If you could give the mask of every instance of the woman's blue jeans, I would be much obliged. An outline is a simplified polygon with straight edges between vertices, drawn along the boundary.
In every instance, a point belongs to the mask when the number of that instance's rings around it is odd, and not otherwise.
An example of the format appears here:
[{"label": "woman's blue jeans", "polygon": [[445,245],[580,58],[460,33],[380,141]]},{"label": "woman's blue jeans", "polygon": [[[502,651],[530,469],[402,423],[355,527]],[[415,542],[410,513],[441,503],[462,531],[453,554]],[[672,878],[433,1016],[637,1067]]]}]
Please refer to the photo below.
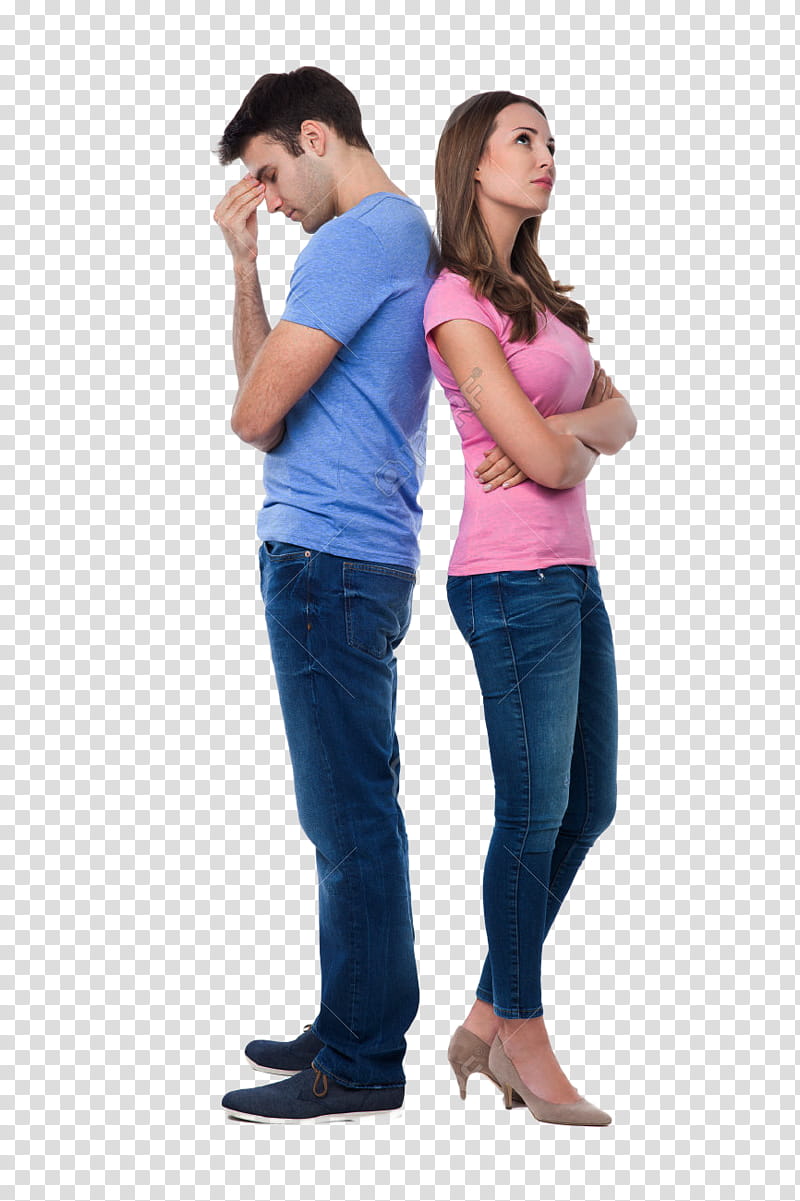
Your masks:
[{"label": "woman's blue jeans", "polygon": [[613,637],[595,566],[555,565],[544,568],[447,577],[447,595],[453,618],[472,651],[481,691],[495,785],[495,824],[483,871],[483,910],[489,950],[475,996],[492,1005],[496,1014],[509,1020],[542,1016],[541,970],[542,944],[577,872],[593,843],[612,821],[616,810],[617,694]]},{"label": "woman's blue jeans", "polygon": [[416,573],[409,567],[353,560],[283,542],[265,540],[259,547],[260,578],[271,652],[294,777],[300,825],[315,847],[318,880],[321,1007],[311,1029],[325,1045],[312,1064],[346,1087],[379,1088],[404,1084],[405,1033],[417,1015],[419,1000],[405,822],[399,803],[400,755],[395,729],[397,670],[394,652],[409,630]]}]

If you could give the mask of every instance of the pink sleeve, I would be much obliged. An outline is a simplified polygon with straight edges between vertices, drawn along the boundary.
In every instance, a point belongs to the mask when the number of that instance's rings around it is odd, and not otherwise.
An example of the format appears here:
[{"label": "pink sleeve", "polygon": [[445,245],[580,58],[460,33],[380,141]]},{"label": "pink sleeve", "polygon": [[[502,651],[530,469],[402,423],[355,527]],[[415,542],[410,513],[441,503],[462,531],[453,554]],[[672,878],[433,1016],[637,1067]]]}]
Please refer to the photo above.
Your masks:
[{"label": "pink sleeve", "polygon": [[429,291],[424,307],[423,320],[426,343],[430,354],[433,353],[442,362],[430,333],[437,325],[448,320],[462,318],[475,321],[488,327],[500,339],[500,334],[496,312],[488,300],[475,297],[468,282],[464,277],[456,275],[439,276]]}]

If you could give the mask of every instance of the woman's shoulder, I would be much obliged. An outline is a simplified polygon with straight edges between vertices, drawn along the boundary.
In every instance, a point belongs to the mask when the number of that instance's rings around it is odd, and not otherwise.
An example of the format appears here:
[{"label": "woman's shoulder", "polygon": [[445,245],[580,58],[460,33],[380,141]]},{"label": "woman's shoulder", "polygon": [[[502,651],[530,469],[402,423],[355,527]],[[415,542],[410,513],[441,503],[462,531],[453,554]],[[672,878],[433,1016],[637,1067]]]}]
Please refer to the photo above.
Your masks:
[{"label": "woman's shoulder", "polygon": [[448,268],[443,268],[435,278],[428,294],[432,301],[448,297],[457,297],[461,300],[471,301],[475,306],[487,312],[497,312],[489,299],[480,297],[476,295],[468,278]]}]

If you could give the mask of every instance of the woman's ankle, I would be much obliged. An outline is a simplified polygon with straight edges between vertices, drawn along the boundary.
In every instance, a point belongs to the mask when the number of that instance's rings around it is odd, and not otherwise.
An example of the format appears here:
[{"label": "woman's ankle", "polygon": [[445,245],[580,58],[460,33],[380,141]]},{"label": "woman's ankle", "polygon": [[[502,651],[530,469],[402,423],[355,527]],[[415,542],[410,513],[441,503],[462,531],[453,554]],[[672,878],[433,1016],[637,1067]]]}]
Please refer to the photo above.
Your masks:
[{"label": "woman's ankle", "polygon": [[495,1033],[501,1020],[494,1012],[492,1005],[478,998],[474,1003],[472,1009],[463,1023],[466,1028],[470,1029],[480,1037],[484,1038]]},{"label": "woman's ankle", "polygon": [[519,1044],[522,1040],[529,1041],[545,1041],[548,1036],[545,1028],[543,1014],[535,1018],[517,1019],[498,1018],[500,1023],[498,1031],[502,1042],[513,1039]]}]

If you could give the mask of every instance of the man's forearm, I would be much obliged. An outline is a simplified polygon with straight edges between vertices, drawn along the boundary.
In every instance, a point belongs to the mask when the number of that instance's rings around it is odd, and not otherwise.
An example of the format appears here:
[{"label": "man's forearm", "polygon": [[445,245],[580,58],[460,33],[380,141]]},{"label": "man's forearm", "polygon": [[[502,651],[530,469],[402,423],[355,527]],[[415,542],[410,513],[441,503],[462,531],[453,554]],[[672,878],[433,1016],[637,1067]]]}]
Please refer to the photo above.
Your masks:
[{"label": "man's forearm", "polygon": [[[257,354],[271,330],[265,311],[256,262],[234,266],[236,288],[233,324],[233,347],[235,363],[240,389]],[[258,440],[248,440],[247,444],[267,453],[279,444],[285,433],[285,422],[282,418],[272,429],[265,431]],[[235,404],[230,423],[234,426],[236,411]]]},{"label": "man's forearm", "polygon": [[236,369],[240,387],[243,382],[257,353],[271,330],[265,311],[256,262],[234,266],[234,273],[236,286],[233,321],[233,349]]},{"label": "man's forearm", "polygon": [[633,437],[636,429],[636,419],[626,399],[620,394],[591,407],[574,411],[563,415],[569,433],[575,436],[588,447],[592,447],[601,454],[614,455]]}]

